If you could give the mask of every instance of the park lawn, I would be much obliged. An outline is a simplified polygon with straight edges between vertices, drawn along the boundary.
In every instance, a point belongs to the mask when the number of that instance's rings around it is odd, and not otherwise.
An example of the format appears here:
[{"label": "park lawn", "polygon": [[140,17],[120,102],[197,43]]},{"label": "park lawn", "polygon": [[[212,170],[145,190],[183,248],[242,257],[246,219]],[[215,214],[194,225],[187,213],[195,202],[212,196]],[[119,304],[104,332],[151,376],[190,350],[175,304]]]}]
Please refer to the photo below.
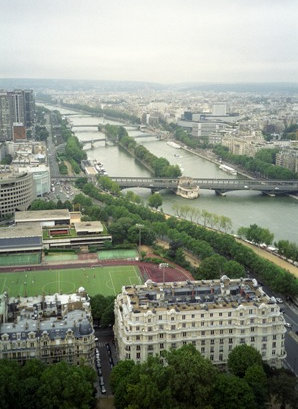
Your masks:
[{"label": "park lawn", "polygon": [[87,291],[89,295],[102,294],[105,296],[110,295],[116,295],[120,292],[123,285],[141,284],[142,282],[138,267],[134,266],[105,266],[103,267],[68,269],[49,270],[39,271],[26,271],[0,274],[0,294],[7,290],[9,296],[33,296],[45,294],[64,293],[73,293],[80,287],[84,287]]}]

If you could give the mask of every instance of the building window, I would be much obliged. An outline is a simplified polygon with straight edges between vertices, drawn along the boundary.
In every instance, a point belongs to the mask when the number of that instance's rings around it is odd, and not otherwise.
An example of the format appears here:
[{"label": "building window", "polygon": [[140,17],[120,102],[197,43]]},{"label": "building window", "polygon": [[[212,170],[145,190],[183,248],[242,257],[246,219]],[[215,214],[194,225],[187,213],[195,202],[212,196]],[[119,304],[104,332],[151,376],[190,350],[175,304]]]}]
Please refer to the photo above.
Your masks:
[{"label": "building window", "polygon": [[201,343],[201,345],[205,345],[205,340],[202,340]]},{"label": "building window", "polygon": [[262,337],[262,342],[266,342],[267,341],[267,337],[265,336]]},{"label": "building window", "polygon": [[205,335],[205,331],[202,331],[201,334],[203,337]]},{"label": "building window", "polygon": [[272,355],[275,355],[276,353],[276,351],[274,350],[272,350]]},{"label": "building window", "polygon": [[224,343],[224,339],[221,338],[220,340],[220,344],[223,344]]},{"label": "building window", "polygon": [[172,339],[175,339],[176,337],[175,333],[174,335],[173,333],[171,336]]},{"label": "building window", "polygon": [[215,342],[214,339],[211,339],[210,342],[212,346]]},{"label": "building window", "polygon": [[201,325],[202,326],[204,326],[204,322],[202,320]]},{"label": "building window", "polygon": [[232,345],[229,345],[229,351],[233,350],[232,349]]},{"label": "building window", "polygon": [[254,318],[251,318],[250,321],[250,323],[254,323]]},{"label": "building window", "polygon": [[220,311],[219,316],[222,316],[222,312],[221,313]]},{"label": "building window", "polygon": [[277,336],[275,335],[273,335],[273,340],[276,340],[277,338]]},{"label": "building window", "polygon": [[204,318],[204,314],[201,314],[201,318]]},{"label": "building window", "polygon": [[162,329],[165,327],[163,325],[159,325],[159,329],[163,330]]},{"label": "building window", "polygon": [[195,327],[195,322],[192,322],[192,327]]},{"label": "building window", "polygon": [[273,342],[272,344],[272,348],[276,348],[276,342]]},{"label": "building window", "polygon": [[140,340],[140,336],[138,334],[136,337],[136,340]]},{"label": "building window", "polygon": [[201,353],[205,353],[205,347],[201,347]]},{"label": "building window", "polygon": [[255,342],[255,337],[251,337],[251,342]]},{"label": "building window", "polygon": [[192,319],[196,317],[195,316],[193,313],[191,316]]},{"label": "building window", "polygon": [[159,334],[160,338],[163,338],[164,336],[164,334]]},{"label": "building window", "polygon": [[266,324],[266,319],[263,319],[262,322],[264,324]]},{"label": "building window", "polygon": [[148,323],[151,323],[151,319],[148,319]]},{"label": "building window", "polygon": [[256,330],[254,329],[256,328],[252,327],[250,328],[251,332],[254,332]]},{"label": "building window", "polygon": [[140,329],[140,327],[138,325],[136,328],[136,331],[139,331]]},{"label": "building window", "polygon": [[251,309],[249,309],[249,314],[253,314],[253,310]]},{"label": "building window", "polygon": [[245,338],[241,338],[240,340],[240,344],[244,344],[245,342]]},{"label": "building window", "polygon": [[171,319],[171,321],[174,321],[175,319],[176,318],[172,316]]},{"label": "building window", "polygon": [[267,347],[267,346],[264,342],[262,345],[262,349],[266,349]]},{"label": "building window", "polygon": [[186,316],[184,315],[182,315],[182,319],[185,320]]},{"label": "building window", "polygon": [[241,334],[244,334],[245,333],[245,329],[241,329]]},{"label": "building window", "polygon": [[160,343],[160,349],[163,349],[164,348],[164,344],[162,343]]},{"label": "building window", "polygon": [[171,325],[171,330],[175,330],[175,328],[176,330],[175,325]]},{"label": "building window", "polygon": [[152,331],[152,327],[149,326],[148,329],[149,333],[150,332]]},{"label": "building window", "polygon": [[162,320],[162,315],[159,315],[159,320]]},{"label": "building window", "polygon": [[141,346],[139,345],[137,345],[136,348],[137,351],[140,351],[141,350]]},{"label": "building window", "polygon": [[213,353],[214,353],[214,346],[211,346],[210,348],[210,352]]},{"label": "building window", "polygon": [[153,337],[152,336],[148,336],[148,340],[151,341],[152,341]]},{"label": "building window", "polygon": [[228,317],[231,317],[232,313],[230,312],[228,312]]},{"label": "building window", "polygon": [[186,328],[186,323],[182,323],[182,327],[185,328]]},{"label": "building window", "polygon": [[140,359],[140,353],[138,353],[140,352],[136,353],[136,359]]},{"label": "building window", "polygon": [[232,334],[233,333],[233,329],[229,329],[229,333]]},{"label": "building window", "polygon": [[182,344],[185,345],[188,343],[185,341],[183,341]]},{"label": "building window", "polygon": [[210,360],[213,361],[214,360],[214,356],[212,355],[210,355]]},{"label": "building window", "polygon": [[214,335],[214,330],[212,330],[210,331],[211,335]]},{"label": "building window", "polygon": [[221,328],[220,333],[221,334],[223,334],[223,330]]},{"label": "building window", "polygon": [[196,346],[196,341],[192,341],[192,345]]},{"label": "building window", "polygon": [[244,325],[244,320],[241,320],[240,323],[240,325]]},{"label": "building window", "polygon": [[223,355],[221,354],[219,354],[219,360],[222,361],[223,361]]},{"label": "building window", "polygon": [[232,320],[229,320],[228,323],[228,325],[231,325],[232,324]]},{"label": "building window", "polygon": [[184,337],[186,337],[187,333],[186,335],[186,332],[183,332],[182,335]]},{"label": "building window", "polygon": [[152,351],[153,349],[153,345],[148,345],[148,349],[147,347],[148,351]]},{"label": "building window", "polygon": [[173,349],[176,349],[176,343],[172,343],[171,346]]}]

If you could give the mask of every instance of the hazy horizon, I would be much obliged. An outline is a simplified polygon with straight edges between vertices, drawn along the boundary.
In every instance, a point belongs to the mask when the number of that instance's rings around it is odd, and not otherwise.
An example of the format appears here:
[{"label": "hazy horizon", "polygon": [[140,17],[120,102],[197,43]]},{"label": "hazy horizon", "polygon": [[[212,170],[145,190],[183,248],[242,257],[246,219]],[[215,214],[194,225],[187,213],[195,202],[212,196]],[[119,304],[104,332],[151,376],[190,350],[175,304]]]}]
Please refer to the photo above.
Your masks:
[{"label": "hazy horizon", "polygon": [[274,0],[232,0],[207,2],[200,0],[127,0],[123,2],[111,0],[107,3],[100,0],[26,0],[1,1],[0,28],[1,40],[0,49],[0,78],[51,79],[86,81],[134,81],[164,84],[197,83],[231,84],[236,83],[298,83],[298,66],[297,49],[298,27],[296,23],[298,12],[298,3],[291,0],[278,1]]}]

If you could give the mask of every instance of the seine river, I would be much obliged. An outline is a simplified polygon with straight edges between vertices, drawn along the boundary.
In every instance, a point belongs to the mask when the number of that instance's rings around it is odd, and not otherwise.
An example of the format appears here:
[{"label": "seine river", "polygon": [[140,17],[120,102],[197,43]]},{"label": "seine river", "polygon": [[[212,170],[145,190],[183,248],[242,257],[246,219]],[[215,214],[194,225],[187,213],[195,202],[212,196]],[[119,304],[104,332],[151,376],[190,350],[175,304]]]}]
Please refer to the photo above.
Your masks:
[{"label": "seine river", "polygon": [[[270,229],[274,234],[276,239],[286,239],[298,243],[298,201],[289,197],[268,197],[256,192],[228,192],[225,197],[217,196],[213,191],[201,190],[199,199],[191,200],[186,200],[168,191],[162,191],[163,201],[162,207],[165,213],[175,214],[172,208],[174,204],[187,205],[221,215],[231,217],[234,233],[241,226],[248,226],[254,223]],[[221,170],[216,165],[193,154],[180,149],[173,148],[164,141],[160,141],[153,137],[137,138],[137,142],[142,144],[155,155],[167,158],[171,164],[179,164],[183,169],[183,175],[195,177],[224,178],[234,178]],[[96,142],[93,150],[88,149],[88,145],[83,149],[87,149],[88,158],[102,162],[109,176],[151,176],[148,171],[121,149],[116,146],[105,146],[105,142]],[[82,115],[68,117],[73,126],[73,130],[80,141],[92,139],[101,135],[95,128],[76,128],[75,125],[86,125],[103,123],[103,118]],[[145,199],[151,194],[148,189],[135,189],[133,190]],[[65,109],[54,107],[63,114],[76,112]],[[140,135],[140,132],[127,129],[131,136]],[[114,124],[118,122],[105,120],[107,122]],[[49,110],[54,108],[45,105]]]}]

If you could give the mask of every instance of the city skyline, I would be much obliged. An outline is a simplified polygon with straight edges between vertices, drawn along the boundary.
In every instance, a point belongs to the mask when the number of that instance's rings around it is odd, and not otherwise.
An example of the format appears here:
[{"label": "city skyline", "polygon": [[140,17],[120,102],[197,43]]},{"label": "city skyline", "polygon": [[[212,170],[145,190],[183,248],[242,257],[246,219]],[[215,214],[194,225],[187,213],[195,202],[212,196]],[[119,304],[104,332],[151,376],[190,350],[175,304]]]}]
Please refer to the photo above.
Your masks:
[{"label": "city skyline", "polygon": [[121,3],[90,0],[45,1],[30,0],[25,3],[20,0],[14,0],[1,5],[0,32],[3,40],[0,46],[1,57],[0,68],[0,77],[92,79],[97,80],[146,81],[164,83],[197,82],[297,82],[298,62],[296,56],[298,30],[295,21],[298,5],[289,0],[282,3],[266,0],[237,2],[233,0],[222,2],[215,0],[212,5],[193,0],[155,1],[148,2],[131,0]]}]

